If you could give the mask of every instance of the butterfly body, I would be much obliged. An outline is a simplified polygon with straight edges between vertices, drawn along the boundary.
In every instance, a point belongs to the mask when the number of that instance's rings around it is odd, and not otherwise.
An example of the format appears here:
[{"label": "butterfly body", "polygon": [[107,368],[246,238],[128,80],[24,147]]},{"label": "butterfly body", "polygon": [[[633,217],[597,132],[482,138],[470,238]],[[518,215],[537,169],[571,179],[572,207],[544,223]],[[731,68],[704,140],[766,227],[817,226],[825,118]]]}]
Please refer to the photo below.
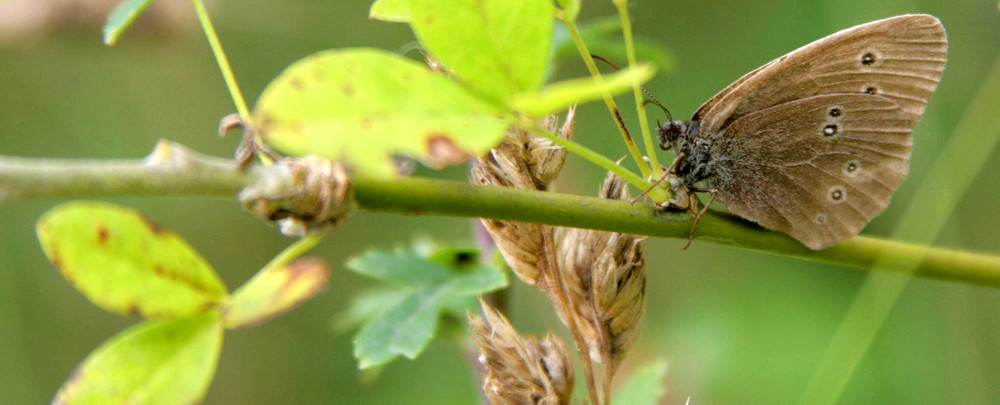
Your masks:
[{"label": "butterfly body", "polygon": [[700,191],[708,191],[734,213],[769,228],[784,231],[810,248],[822,249],[857,234],[866,224],[886,207],[891,195],[907,175],[913,130],[943,72],[947,43],[944,30],[937,18],[927,15],[904,15],[864,24],[833,34],[781,57],[745,75],[704,104],[689,121],[670,121],[658,128],[661,148],[674,150],[678,157],[671,167],[670,183],[679,199],[673,200],[677,207],[688,208],[681,199]]}]

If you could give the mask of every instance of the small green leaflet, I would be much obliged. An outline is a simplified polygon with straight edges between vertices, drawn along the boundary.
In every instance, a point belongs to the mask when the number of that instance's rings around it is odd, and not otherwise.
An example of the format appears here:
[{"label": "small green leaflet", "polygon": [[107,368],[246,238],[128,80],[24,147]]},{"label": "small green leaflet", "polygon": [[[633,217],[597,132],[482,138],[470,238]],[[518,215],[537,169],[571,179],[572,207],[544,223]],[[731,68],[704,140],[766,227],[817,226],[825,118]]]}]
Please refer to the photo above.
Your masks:
[{"label": "small green leaflet", "polygon": [[317,258],[303,258],[285,265],[264,268],[249,281],[237,290],[223,306],[223,322],[226,327],[232,329],[257,325],[290,310],[319,293],[326,285],[329,278],[329,268],[324,260]]},{"label": "small green leaflet", "polygon": [[410,16],[407,8],[408,4],[408,0],[376,0],[370,9],[369,18],[389,22],[410,22]]},{"label": "small green leaflet", "polygon": [[501,140],[513,118],[506,109],[467,92],[461,85],[415,62],[381,50],[358,48],[320,52],[293,64],[266,88],[256,105],[254,116],[260,133],[269,144],[286,153],[294,155],[314,154],[346,163],[354,171],[378,177],[389,177],[395,174],[394,154],[410,156],[432,167],[440,167],[461,162],[483,153]]},{"label": "small green leaflet", "polygon": [[70,283],[101,308],[121,314],[139,314],[148,318],[183,316],[202,312],[222,302],[226,295],[226,289],[210,265],[182,239],[172,232],[157,225],[132,209],[101,202],[69,202],[51,209],[39,219],[36,229],[40,243],[46,255]]},{"label": "small green leaflet", "polygon": [[108,18],[103,28],[103,41],[105,45],[114,46],[121,35],[147,7],[148,7],[156,0],[123,0],[108,16]]},{"label": "small green leaflet", "polygon": [[70,405],[83,404],[141,404],[162,405],[198,403],[203,398],[214,375],[221,349],[223,332],[217,310],[189,317],[159,321],[146,321],[124,331],[109,340],[89,355],[59,390],[53,403]]},{"label": "small green leaflet", "polygon": [[354,338],[354,352],[359,361],[359,367],[364,369],[382,365],[401,355],[412,359],[418,356],[431,341],[437,329],[439,318],[443,312],[454,312],[456,303],[470,297],[499,289],[507,285],[507,278],[504,272],[494,267],[481,264],[476,260],[477,255],[473,251],[445,247],[428,254],[421,254],[413,249],[398,249],[391,251],[371,251],[349,260],[347,266],[357,273],[395,284],[399,290],[393,289],[395,304],[376,308],[365,308],[371,317]]}]

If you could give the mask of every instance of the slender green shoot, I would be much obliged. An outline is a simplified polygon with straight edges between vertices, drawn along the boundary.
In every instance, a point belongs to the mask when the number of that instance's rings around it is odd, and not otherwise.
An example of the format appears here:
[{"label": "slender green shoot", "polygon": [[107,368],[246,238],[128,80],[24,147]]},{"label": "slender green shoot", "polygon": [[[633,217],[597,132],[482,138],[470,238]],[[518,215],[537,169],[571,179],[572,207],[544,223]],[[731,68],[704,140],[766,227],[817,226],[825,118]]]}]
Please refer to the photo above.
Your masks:
[{"label": "slender green shoot", "polygon": [[251,115],[241,91],[238,86],[230,64],[220,42],[217,34],[207,12],[202,0],[192,0],[197,15],[202,26],[231,96],[242,120],[246,122],[251,122]]},{"label": "slender green shoot", "polygon": [[[604,156],[578,143],[562,138],[551,132],[537,126],[530,128],[533,132],[550,140],[568,151],[605,169],[614,173],[629,183],[642,190],[650,189],[650,184],[639,176]],[[655,188],[648,193],[652,196],[655,192],[659,192],[658,196],[662,198],[662,189]]]},{"label": "slender green shoot", "polygon": [[[646,150],[646,153],[649,159],[653,178],[657,179],[661,177],[662,171],[657,156],[658,148],[654,146],[646,112],[644,99],[638,81],[633,84],[633,92],[638,114],[639,124]],[[637,63],[633,36],[630,19],[627,7],[628,0],[613,0],[616,6],[621,20],[622,31],[625,44],[626,52],[629,66],[635,66]]]},{"label": "slender green shoot", "polygon": [[281,252],[269,261],[263,268],[273,268],[283,266],[291,262],[311,249],[319,243],[325,236],[325,234],[313,234],[298,240],[291,245],[287,247]]},{"label": "slender green shoot", "polygon": [[[612,115],[629,151],[640,170],[644,178],[650,178],[652,173],[644,160],[635,142],[622,122],[619,110],[616,104],[610,94],[606,92],[603,96],[604,101]],[[564,13],[557,13],[557,15],[565,24],[583,60],[591,74],[598,83],[603,83],[603,79],[601,74],[593,60],[589,51],[580,34],[575,22],[565,17]],[[661,198],[666,196],[661,192],[656,194]],[[657,198],[650,193],[653,198]]]}]

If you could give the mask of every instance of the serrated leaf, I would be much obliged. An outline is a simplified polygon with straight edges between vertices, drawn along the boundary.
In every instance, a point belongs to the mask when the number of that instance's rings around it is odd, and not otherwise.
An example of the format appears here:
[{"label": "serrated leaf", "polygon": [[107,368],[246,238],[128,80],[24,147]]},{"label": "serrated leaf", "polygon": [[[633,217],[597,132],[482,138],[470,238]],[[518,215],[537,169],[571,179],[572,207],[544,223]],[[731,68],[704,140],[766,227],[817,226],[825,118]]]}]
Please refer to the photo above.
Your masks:
[{"label": "serrated leaf", "polygon": [[265,268],[234,293],[223,309],[223,322],[226,327],[232,329],[257,325],[290,310],[319,293],[326,285],[330,275],[327,263],[320,258],[302,258],[286,265]]},{"label": "serrated leaf", "polygon": [[614,95],[631,90],[633,83],[642,83],[652,78],[655,73],[655,69],[651,65],[644,63],[639,64],[616,73],[602,76],[603,81],[599,83],[593,78],[585,78],[566,80],[549,85],[540,91],[517,94],[511,99],[510,104],[515,110],[538,116],[564,110],[570,105],[600,99],[606,93]]},{"label": "serrated leaf", "polygon": [[444,247],[423,257],[412,249],[399,249],[389,252],[370,252],[349,261],[349,268],[363,274],[384,280],[396,282],[411,287],[407,292],[401,292],[395,305],[379,308],[377,315],[365,324],[354,339],[355,355],[362,369],[384,364],[399,356],[414,358],[425,349],[435,334],[442,311],[454,312],[463,298],[496,290],[507,285],[506,274],[495,267],[478,264],[475,260],[471,264],[459,259],[467,254],[463,249]]},{"label": "serrated leaf", "polygon": [[538,89],[543,82],[552,38],[554,11],[551,0],[514,0],[492,1],[470,0],[408,0],[410,24],[420,42],[435,58],[454,71],[459,78],[482,95],[501,102],[516,93]]},{"label": "serrated leaf", "polygon": [[407,0],[376,0],[370,9],[369,18],[389,22],[410,22],[410,16],[407,7]]},{"label": "serrated leaf", "polygon": [[390,288],[392,289],[381,289],[363,292],[351,297],[351,302],[347,310],[335,317],[334,323],[333,327],[342,333],[361,326],[385,312],[389,309],[395,307],[403,300],[409,297],[411,289]]},{"label": "serrated leaf", "polygon": [[156,0],[123,0],[111,11],[103,28],[103,41],[105,45],[114,46],[121,35],[147,7],[148,7]]},{"label": "serrated leaf", "polygon": [[666,392],[665,382],[666,373],[668,368],[666,362],[657,362],[646,366],[638,370],[633,374],[629,378],[616,392],[612,398],[615,404],[630,405],[657,405],[661,402]]},{"label": "serrated leaf", "polygon": [[298,61],[267,86],[257,103],[254,115],[260,132],[270,145],[290,155],[314,154],[347,163],[354,171],[382,177],[392,176],[395,172],[394,155],[410,156],[432,167],[459,163],[483,153],[501,140],[513,118],[501,107],[475,96],[447,77],[403,57],[376,49],[348,49],[322,52]]},{"label": "serrated leaf", "polygon": [[43,215],[35,226],[44,253],[70,283],[101,308],[123,314],[139,314],[147,318],[189,315],[215,308],[225,298],[226,290],[218,276],[205,260],[181,238],[147,219],[135,210],[111,204],[98,202],[72,202],[57,206]]},{"label": "serrated leaf", "polygon": [[54,404],[185,404],[199,402],[204,396],[215,372],[222,344],[223,330],[219,322],[219,312],[212,311],[188,317],[159,321],[146,321],[116,335],[91,353],[78,367],[60,389],[53,401]]}]

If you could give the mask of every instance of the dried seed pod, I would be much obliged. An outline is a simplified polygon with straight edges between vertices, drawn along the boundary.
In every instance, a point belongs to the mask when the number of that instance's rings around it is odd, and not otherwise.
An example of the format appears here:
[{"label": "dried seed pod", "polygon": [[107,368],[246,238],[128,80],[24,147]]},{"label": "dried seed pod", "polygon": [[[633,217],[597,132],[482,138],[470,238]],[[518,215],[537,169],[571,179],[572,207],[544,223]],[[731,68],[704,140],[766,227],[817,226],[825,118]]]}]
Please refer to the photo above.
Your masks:
[{"label": "dried seed pod", "polygon": [[552,405],[568,404],[572,393],[573,383],[573,369],[565,345],[557,338],[550,334],[546,336],[544,341],[539,341],[535,338],[521,336],[504,316],[487,305],[482,303],[486,321],[473,314],[469,315],[473,337],[480,349],[480,371],[483,377],[483,389],[486,397],[495,405],[533,405],[537,404]]},{"label": "dried seed pod", "polygon": [[[489,233],[497,247],[515,274],[525,282],[532,285],[537,284],[540,278],[539,260],[544,257],[544,232],[551,232],[551,228],[536,224],[481,218],[482,224]],[[519,176],[513,179],[496,164],[482,159],[478,159],[472,164],[471,181],[476,184],[512,187],[514,182],[525,178]]]},{"label": "dried seed pod", "polygon": [[[470,180],[476,184],[535,190],[546,190],[559,171],[565,159],[565,150],[547,139],[535,136],[516,128],[511,128],[503,142],[484,156],[473,161]],[[546,236],[552,241],[552,228],[542,225],[487,219],[481,220],[513,271],[527,284],[540,284],[541,269],[552,268],[554,264],[547,265],[538,263],[546,256],[544,251]],[[572,137],[574,109],[570,108],[566,122],[558,132],[561,137],[567,138]],[[542,127],[554,132],[558,125],[558,117],[550,116],[541,123]]]},{"label": "dried seed pod", "polygon": [[[581,229],[567,229],[560,242],[559,261],[563,281],[571,295],[576,322],[587,341],[592,359],[604,363],[609,374],[613,374],[638,334],[645,303],[645,290],[644,255],[642,249],[642,238],[634,235]],[[629,199],[624,182],[610,173],[602,186],[600,197],[624,200]]]},{"label": "dried seed pod", "polygon": [[241,191],[240,200],[246,209],[267,220],[277,223],[282,233],[288,236],[304,236],[310,233],[323,231],[347,216],[353,208],[353,201],[350,197],[351,187],[346,168],[341,164],[313,156],[306,156],[297,158],[284,158],[276,164],[286,175],[275,178],[265,178]]}]

